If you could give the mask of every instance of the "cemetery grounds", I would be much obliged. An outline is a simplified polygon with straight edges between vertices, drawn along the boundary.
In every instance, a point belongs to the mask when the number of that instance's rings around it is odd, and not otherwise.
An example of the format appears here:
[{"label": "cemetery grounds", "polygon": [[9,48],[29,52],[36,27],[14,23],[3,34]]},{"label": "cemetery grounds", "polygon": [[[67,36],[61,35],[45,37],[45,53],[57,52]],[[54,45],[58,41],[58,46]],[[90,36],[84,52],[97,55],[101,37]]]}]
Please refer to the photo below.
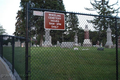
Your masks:
[{"label": "cemetery grounds", "polygon": [[[51,47],[32,47],[30,48],[31,56],[30,64],[31,70],[31,80],[39,80],[37,79],[44,80],[115,80],[116,78],[116,53],[115,48],[113,49],[104,48],[104,51],[98,51],[96,47],[78,47],[78,50],[74,50],[74,48],[69,48]],[[25,48],[23,47],[15,47],[15,56],[14,54],[15,60],[15,68],[16,70],[23,80],[24,80],[25,68]],[[4,47],[3,50],[4,53],[3,54],[6,59],[11,62],[12,62],[12,58],[11,60],[12,55],[12,51],[10,47]],[[120,58],[120,57],[119,52],[120,54],[120,48],[118,52],[119,57]],[[119,58],[119,67],[120,67],[120,60]],[[120,68],[119,71],[118,71],[120,74]],[[120,80],[120,76],[119,74],[119,78]]]}]

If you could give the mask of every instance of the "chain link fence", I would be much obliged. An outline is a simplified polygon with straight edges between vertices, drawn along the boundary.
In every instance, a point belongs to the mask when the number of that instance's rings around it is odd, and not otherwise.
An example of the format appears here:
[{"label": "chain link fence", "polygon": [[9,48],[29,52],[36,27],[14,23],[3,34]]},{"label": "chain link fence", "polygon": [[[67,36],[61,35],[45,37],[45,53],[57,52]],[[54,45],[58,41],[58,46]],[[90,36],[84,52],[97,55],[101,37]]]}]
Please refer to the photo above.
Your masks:
[{"label": "chain link fence", "polygon": [[[65,14],[65,30],[54,30],[46,29],[46,31],[43,27],[44,21],[43,15],[42,17],[35,16],[30,17],[36,19],[36,21],[32,24],[31,29],[30,33],[31,35],[30,39],[27,39],[29,35],[28,33],[26,38],[13,36],[3,35],[0,36],[0,55],[7,63],[15,76],[15,77],[19,77],[23,80],[76,80],[115,80],[120,79],[120,77],[118,74],[119,71],[118,68],[120,65],[120,55],[118,55],[120,51],[119,46],[120,41],[119,40],[119,23],[117,23],[118,19],[119,18],[107,16],[91,15],[78,13],[68,12],[59,12]],[[33,25],[38,22],[42,25]],[[18,74],[20,75],[16,75],[16,71]],[[26,39],[26,44],[25,45],[25,41]],[[31,43],[28,42],[31,40]],[[41,11],[45,11],[47,10],[43,10]],[[29,15],[27,18],[29,19]]]},{"label": "chain link fence", "polygon": [[[37,25],[33,28],[31,28],[31,32],[34,29],[36,34],[37,35],[31,36],[31,80],[115,80],[117,75],[116,70],[116,64],[117,66],[116,59],[116,49],[118,49],[118,55],[120,50],[120,49],[115,46],[119,43],[115,43],[118,41],[117,40],[116,34],[118,37],[119,33],[119,28],[117,27],[116,29],[116,18],[112,17],[89,15],[85,15],[77,13],[72,13],[66,12],[65,15],[65,25],[66,29],[61,31],[57,30],[53,30],[47,29],[42,32],[39,30],[37,31],[38,28],[42,28],[38,25]],[[43,17],[39,17],[37,21],[41,21],[39,19]],[[120,63],[120,60],[118,60],[118,63]],[[36,18],[36,17],[37,16],[33,17]],[[43,21],[39,22],[42,23],[42,22]],[[120,55],[117,56],[120,57]],[[40,33],[39,35],[37,34]],[[120,75],[119,78],[120,80]]]},{"label": "chain link fence", "polygon": [[20,79],[25,80],[25,38],[21,37],[6,35],[1,35],[0,38],[1,38],[0,41],[1,39],[0,44],[1,48],[0,46],[0,53],[1,51],[0,56],[2,57],[9,67],[17,80],[22,80]]}]

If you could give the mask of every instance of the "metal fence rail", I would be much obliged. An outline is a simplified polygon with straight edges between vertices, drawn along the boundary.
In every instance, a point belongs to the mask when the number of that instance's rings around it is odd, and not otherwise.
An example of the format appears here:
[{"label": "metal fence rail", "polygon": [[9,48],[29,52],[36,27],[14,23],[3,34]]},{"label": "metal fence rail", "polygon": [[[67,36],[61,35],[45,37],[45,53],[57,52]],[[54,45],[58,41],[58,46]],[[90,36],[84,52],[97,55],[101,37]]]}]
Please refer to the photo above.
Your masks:
[{"label": "metal fence rail", "polygon": [[3,58],[10,68],[15,77],[18,79],[22,78],[22,80],[25,80],[25,38],[23,37],[16,36],[4,35],[0,35],[0,54],[1,58]]}]

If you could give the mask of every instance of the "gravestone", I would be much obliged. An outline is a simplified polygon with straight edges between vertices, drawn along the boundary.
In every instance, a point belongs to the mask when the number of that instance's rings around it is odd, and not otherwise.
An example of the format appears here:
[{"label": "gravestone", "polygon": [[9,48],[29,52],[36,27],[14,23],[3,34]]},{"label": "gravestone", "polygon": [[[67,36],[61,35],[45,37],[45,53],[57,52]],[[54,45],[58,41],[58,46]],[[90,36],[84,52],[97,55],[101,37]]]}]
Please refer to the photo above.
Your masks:
[{"label": "gravestone", "polygon": [[60,44],[60,43],[61,42],[57,41],[57,45],[59,48]]},{"label": "gravestone", "polygon": [[99,47],[98,49],[97,47],[97,50],[102,51],[104,51],[104,48],[103,47]]},{"label": "gravestone", "polygon": [[25,47],[25,43],[24,41],[21,45],[21,47]]},{"label": "gravestone", "polygon": [[81,46],[81,43],[79,43],[78,46]]},{"label": "gravestone", "polygon": [[113,46],[113,44],[111,36],[112,31],[111,30],[109,26],[106,32],[107,32],[107,41],[105,45],[106,48],[112,48]]},{"label": "gravestone", "polygon": [[8,47],[11,47],[11,43],[9,41],[8,43]]},{"label": "gravestone", "polygon": [[74,43],[75,41],[74,46],[78,46],[78,39],[77,32],[75,32],[74,41]]},{"label": "gravestone", "polygon": [[34,45],[33,43],[33,47],[36,47],[35,43]]},{"label": "gravestone", "polygon": [[51,47],[52,46],[50,33],[50,29],[46,29],[45,32],[45,42],[43,44],[44,47]]},{"label": "gravestone", "polygon": [[104,47],[101,45],[103,45],[101,41],[100,47]]},{"label": "gravestone", "polygon": [[99,42],[100,41],[97,41],[96,46],[96,47],[100,47]]},{"label": "gravestone", "polygon": [[76,48],[75,46],[74,50],[78,50],[77,46]]},{"label": "gravestone", "polygon": [[89,37],[89,32],[88,25],[86,25],[84,31],[84,39],[83,46],[86,47],[91,47],[92,46],[92,42],[91,44]]},{"label": "gravestone", "polygon": [[15,42],[15,47],[20,47],[20,41],[19,40]]},{"label": "gravestone", "polygon": [[62,42],[60,47],[63,48],[73,48],[74,42]]}]

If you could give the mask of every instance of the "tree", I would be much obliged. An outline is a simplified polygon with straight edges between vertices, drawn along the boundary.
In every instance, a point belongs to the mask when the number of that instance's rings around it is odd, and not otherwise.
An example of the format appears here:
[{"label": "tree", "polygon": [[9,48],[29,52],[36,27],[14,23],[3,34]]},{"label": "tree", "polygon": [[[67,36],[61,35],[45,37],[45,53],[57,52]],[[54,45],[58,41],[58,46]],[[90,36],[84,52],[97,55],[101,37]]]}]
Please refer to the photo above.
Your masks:
[{"label": "tree", "polygon": [[[95,11],[98,13],[96,14],[107,16],[117,16],[119,11],[119,8],[115,9],[114,6],[118,4],[118,0],[115,4],[110,5],[109,3],[111,2],[108,0],[91,0],[90,2],[93,7],[94,8],[84,8],[87,10],[91,11]],[[114,34],[115,30],[115,25],[114,27],[115,23],[115,20],[113,19],[102,17],[94,17],[94,19],[92,20],[88,20],[88,22],[93,24],[95,26],[93,26],[97,31],[98,29],[98,33],[99,37],[98,35],[99,40],[101,40],[106,37],[106,31],[108,26],[110,26]]]},{"label": "tree", "polygon": [[80,31],[78,26],[79,26],[78,18],[76,14],[75,14],[69,13],[71,14],[66,14],[66,30],[65,34],[69,34],[65,36],[64,40],[69,41],[74,41],[74,38],[72,38],[76,35],[73,33],[75,33]]},{"label": "tree", "polygon": [[[73,42],[74,40],[75,32],[77,31],[69,31],[69,34],[68,35],[64,35],[64,41]],[[78,39],[78,43],[82,43],[84,39],[84,30],[81,28],[77,28],[77,30],[78,34],[77,32]]]},{"label": "tree", "polygon": [[[89,33],[90,37],[90,40],[92,40],[92,45],[96,45],[96,44],[98,40],[98,34],[97,33],[99,32],[95,31],[91,31],[90,29]],[[104,44],[104,43],[103,42],[103,44]]]},{"label": "tree", "polygon": [[68,14],[67,17],[66,22],[67,20],[67,28],[68,32],[70,29],[73,30],[77,30],[79,25],[78,18],[76,14]]},{"label": "tree", "polygon": [[0,35],[2,35],[6,33],[5,30],[6,29],[2,29],[4,28],[0,25]]},{"label": "tree", "polygon": [[[64,4],[63,6],[63,1],[61,0],[48,0],[50,1],[46,0],[21,0],[20,6],[21,8],[22,9],[18,11],[16,19],[17,19],[16,25],[16,29],[14,34],[17,35],[21,36],[25,36],[25,19],[26,21],[25,12],[25,8],[26,8],[25,6],[26,2],[29,2],[31,7],[38,8],[50,9],[54,10],[58,10],[65,11]],[[30,23],[31,29],[29,29],[29,32],[31,32],[31,37],[37,37],[34,39],[37,39],[36,43],[42,45],[42,43],[44,32],[44,18],[42,17],[34,16],[33,18],[33,16],[29,19],[31,19],[31,25]],[[52,31],[54,34],[54,32],[58,33],[61,31]],[[59,36],[61,34],[55,34]]]},{"label": "tree", "polygon": [[25,37],[25,12],[24,14],[23,10],[19,10],[17,14],[17,18],[16,16],[17,21],[15,25],[16,27],[14,34],[17,36],[21,36]]}]

